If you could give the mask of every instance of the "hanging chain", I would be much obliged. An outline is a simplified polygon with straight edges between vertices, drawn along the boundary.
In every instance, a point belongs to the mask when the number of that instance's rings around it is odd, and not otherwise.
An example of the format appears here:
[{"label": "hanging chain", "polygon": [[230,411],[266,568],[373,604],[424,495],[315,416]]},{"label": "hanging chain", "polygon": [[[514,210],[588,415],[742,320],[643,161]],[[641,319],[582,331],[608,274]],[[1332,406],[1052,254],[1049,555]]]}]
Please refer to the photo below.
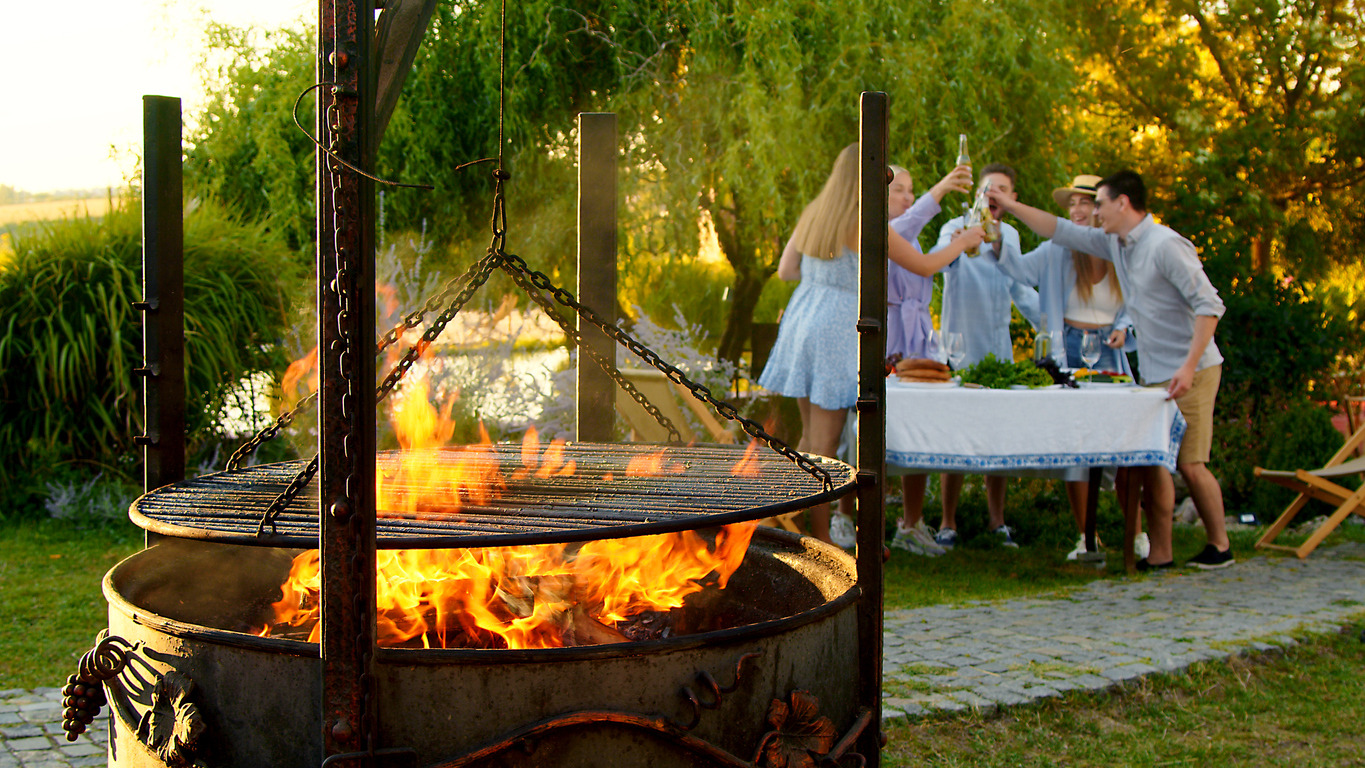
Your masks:
[{"label": "hanging chain", "polygon": [[[514,254],[506,254],[503,269],[539,303],[548,300],[538,294],[542,291],[552,296],[561,304],[572,309],[580,316],[677,384],[687,388],[695,398],[708,404],[721,416],[730,421],[736,422],[753,438],[764,441],[769,447],[821,481],[826,491],[833,490],[833,479],[827,470],[764,430],[760,424],[741,415],[732,404],[716,398],[706,386],[690,381],[681,370],[661,358],[654,352],[619,327],[603,319],[588,307],[578,302],[570,292],[554,284],[549,277],[530,268],[524,260]],[[599,365],[608,365],[604,369],[619,383],[624,381],[614,366],[598,357]],[[578,334],[563,323],[565,330],[577,342]]]},{"label": "hanging chain", "polygon": [[[569,343],[588,355],[595,364],[668,432],[668,442],[681,442],[681,434],[671,420],[631,382],[625,378],[618,368],[593,348],[582,344],[581,336],[576,327],[561,315],[556,305],[539,290],[524,271],[504,266],[504,269],[518,286],[553,320],[559,325]],[[509,255],[507,259],[515,259],[525,265],[519,257]]]}]

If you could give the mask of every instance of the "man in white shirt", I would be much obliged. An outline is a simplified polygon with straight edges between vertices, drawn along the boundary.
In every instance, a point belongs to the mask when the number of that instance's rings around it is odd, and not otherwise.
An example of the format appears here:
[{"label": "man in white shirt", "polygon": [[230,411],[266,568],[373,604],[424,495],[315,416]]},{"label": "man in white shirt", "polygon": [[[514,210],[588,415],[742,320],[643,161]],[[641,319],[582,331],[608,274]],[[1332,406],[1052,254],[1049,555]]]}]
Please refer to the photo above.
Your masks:
[{"label": "man in white shirt", "polygon": [[[1040,235],[1065,246],[1113,261],[1137,335],[1139,370],[1145,384],[1163,386],[1181,409],[1189,425],[1177,461],[1205,527],[1208,542],[1204,550],[1187,564],[1203,569],[1222,568],[1234,563],[1226,532],[1221,488],[1207,466],[1212,439],[1212,417],[1223,359],[1212,337],[1225,307],[1204,272],[1194,244],[1169,228],[1156,223],[1147,211],[1145,186],[1137,173],[1123,170],[1100,181],[1095,200],[1102,230],[1081,226],[1018,202],[1008,195],[992,195],[1001,207]],[[1170,537],[1174,489],[1170,475],[1157,466],[1143,474],[1154,495],[1147,514],[1152,551],[1138,566],[1143,569],[1168,567],[1173,564]]]}]

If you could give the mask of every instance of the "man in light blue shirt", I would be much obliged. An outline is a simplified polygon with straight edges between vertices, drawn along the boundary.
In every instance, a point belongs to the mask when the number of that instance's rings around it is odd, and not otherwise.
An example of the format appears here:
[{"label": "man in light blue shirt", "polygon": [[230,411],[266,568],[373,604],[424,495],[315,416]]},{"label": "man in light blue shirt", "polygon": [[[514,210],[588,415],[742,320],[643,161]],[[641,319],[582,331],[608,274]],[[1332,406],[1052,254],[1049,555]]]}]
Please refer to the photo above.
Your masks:
[{"label": "man in light blue shirt", "polygon": [[[966,352],[965,365],[974,365],[990,353],[1005,361],[1013,360],[1013,347],[1010,335],[1011,305],[1018,306],[1025,319],[1038,328],[1039,298],[1036,290],[1008,277],[995,266],[1005,252],[1018,256],[1021,250],[1018,230],[1001,222],[1001,236],[993,243],[982,243],[976,257],[960,257],[944,270],[941,323],[942,333],[961,332]],[[946,549],[955,545],[957,537],[955,513],[963,481],[961,474],[942,474],[941,479],[943,517],[936,541]],[[1016,546],[1004,521],[1006,477],[998,475],[986,475],[986,485],[989,528],[1006,546]],[[983,167],[981,183],[989,181],[992,189],[1004,195],[1013,196],[1016,174],[1013,168],[1003,164],[994,163]],[[942,226],[934,251],[944,248],[965,226],[965,217],[956,217]],[[991,212],[998,222],[1000,210],[997,204],[991,203]]]},{"label": "man in light blue shirt", "polygon": [[[1204,272],[1194,244],[1169,228],[1158,224],[1146,210],[1146,190],[1139,174],[1122,170],[1099,182],[1095,201],[1103,230],[1077,225],[1003,195],[993,195],[1001,207],[1042,236],[1057,243],[1113,262],[1136,331],[1140,374],[1146,383],[1164,387],[1180,408],[1189,424],[1176,461],[1205,527],[1208,542],[1204,550],[1187,564],[1203,569],[1222,568],[1234,562],[1226,532],[1221,488],[1207,466],[1212,439],[1212,417],[1223,359],[1212,337],[1225,307]],[[1140,569],[1172,566],[1170,535],[1174,490],[1171,476],[1158,466],[1142,474],[1155,495],[1147,516],[1152,550]]]}]

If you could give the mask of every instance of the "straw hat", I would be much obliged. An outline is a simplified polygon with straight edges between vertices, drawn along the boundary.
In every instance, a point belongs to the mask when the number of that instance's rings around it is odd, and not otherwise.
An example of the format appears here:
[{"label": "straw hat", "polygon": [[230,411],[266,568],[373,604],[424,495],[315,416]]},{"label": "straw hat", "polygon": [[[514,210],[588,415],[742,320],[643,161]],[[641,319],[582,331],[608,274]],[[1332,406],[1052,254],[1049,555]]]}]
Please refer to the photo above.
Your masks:
[{"label": "straw hat", "polygon": [[1088,195],[1094,198],[1097,192],[1097,186],[1103,178],[1095,175],[1082,174],[1075,177],[1072,183],[1069,187],[1058,188],[1053,191],[1053,196],[1058,205],[1064,209],[1069,207],[1070,195],[1078,193]]}]

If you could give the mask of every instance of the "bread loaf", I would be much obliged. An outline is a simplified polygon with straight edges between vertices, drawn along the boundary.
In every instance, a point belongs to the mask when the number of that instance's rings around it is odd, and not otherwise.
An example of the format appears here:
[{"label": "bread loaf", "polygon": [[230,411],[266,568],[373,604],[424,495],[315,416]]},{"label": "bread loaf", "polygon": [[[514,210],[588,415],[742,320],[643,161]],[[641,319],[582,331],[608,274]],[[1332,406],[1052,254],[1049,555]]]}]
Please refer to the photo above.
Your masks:
[{"label": "bread loaf", "polygon": [[929,369],[919,369],[902,372],[898,372],[897,376],[901,381],[946,382],[951,380],[952,373],[946,370],[940,371]]},{"label": "bread loaf", "polygon": [[949,367],[945,364],[931,359],[921,358],[902,359],[896,363],[896,370],[898,374],[924,371],[943,372],[945,373],[949,371]]}]

